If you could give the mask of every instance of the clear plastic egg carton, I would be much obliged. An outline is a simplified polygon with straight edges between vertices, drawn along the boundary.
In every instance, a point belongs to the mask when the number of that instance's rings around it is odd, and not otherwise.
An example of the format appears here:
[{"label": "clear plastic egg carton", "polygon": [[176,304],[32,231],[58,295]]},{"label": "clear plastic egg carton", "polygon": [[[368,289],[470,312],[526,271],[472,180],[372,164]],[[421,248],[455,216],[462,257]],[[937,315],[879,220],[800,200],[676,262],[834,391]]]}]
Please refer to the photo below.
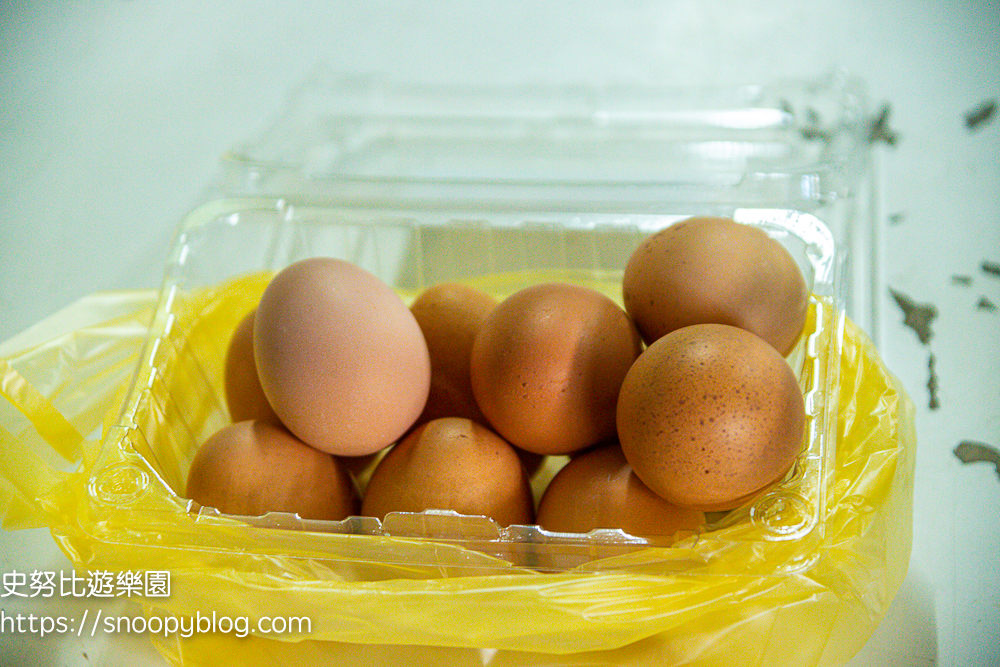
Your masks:
[{"label": "clear plastic egg carton", "polygon": [[[110,431],[89,489],[96,518],[87,529],[97,542],[147,545],[161,554],[203,552],[208,563],[226,549],[321,563],[346,580],[481,575],[524,569],[545,572],[609,566],[642,553],[662,572],[771,575],[792,573],[809,565],[810,549],[823,536],[826,487],[836,451],[840,327],[852,288],[848,248],[863,206],[850,204],[864,189],[865,158],[856,139],[864,101],[851,95],[852,81],[838,78],[788,88],[689,92],[672,98],[661,91],[497,91],[397,87],[354,81],[330,81],[322,75],[299,92],[289,112],[260,142],[225,156],[221,192],[182,221],[149,338],[117,426]],[[644,237],[691,215],[721,215],[762,228],[795,256],[813,296],[806,330],[789,358],[806,399],[806,427],[801,453],[784,480],[740,509],[711,515],[705,532],[682,535],[673,544],[603,529],[583,535],[548,532],[535,526],[500,527],[489,519],[439,511],[318,522],[286,514],[231,518],[184,498],[187,469],[199,444],[229,421],[222,392],[222,366],[229,334],[257,301],[270,275],[296,260],[327,255],[356,263],[396,289],[407,303],[426,287],[442,281],[463,281],[501,298],[527,285],[557,280],[594,287],[621,304],[621,278],[625,263]],[[802,128],[795,106],[812,104],[810,95],[824,99],[839,116],[820,145]],[[536,500],[566,457],[549,457],[532,481]],[[231,526],[239,539],[219,542],[206,527]]]},{"label": "clear plastic egg carton", "polygon": [[407,85],[377,79],[344,77],[322,69],[296,89],[285,112],[259,138],[227,153],[222,161],[223,192],[273,196],[292,203],[295,198],[424,211],[454,212],[457,218],[477,217],[493,224],[513,223],[523,211],[532,219],[572,225],[577,213],[602,213],[640,218],[645,214],[720,215],[739,207],[787,209],[815,215],[829,227],[845,262],[842,273],[844,310],[866,331],[873,332],[879,239],[873,222],[878,194],[870,140],[875,116],[870,109],[862,81],[840,70],[815,79],[778,81],[767,85],[691,88],[559,86],[498,87]]}]

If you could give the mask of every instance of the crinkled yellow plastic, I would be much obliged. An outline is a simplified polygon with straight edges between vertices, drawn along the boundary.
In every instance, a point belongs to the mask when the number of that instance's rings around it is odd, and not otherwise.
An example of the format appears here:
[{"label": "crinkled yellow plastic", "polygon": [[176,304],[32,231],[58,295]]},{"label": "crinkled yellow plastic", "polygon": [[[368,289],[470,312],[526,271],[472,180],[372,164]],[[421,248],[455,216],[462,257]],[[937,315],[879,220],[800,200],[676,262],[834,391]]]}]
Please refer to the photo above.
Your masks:
[{"label": "crinkled yellow plastic", "polygon": [[[120,411],[157,306],[154,292],[132,292],[88,297],[0,348],[0,509],[5,530],[48,525],[59,546],[79,569],[170,570],[172,596],[144,602],[144,613],[183,615],[310,616],[311,632],[267,638],[211,634],[153,639],[161,653],[174,665],[213,667],[220,665],[418,665],[563,666],[780,665],[787,667],[842,665],[867,641],[904,578],[909,558],[915,439],[913,406],[896,379],[886,370],[869,338],[844,318],[836,461],[829,474],[825,527],[821,541],[769,551],[768,558],[801,559],[808,566],[775,575],[733,575],[731,562],[720,575],[713,563],[678,574],[665,567],[673,550],[650,548],[592,562],[571,571],[547,574],[503,565],[500,559],[456,546],[372,536],[316,535],[307,531],[257,530],[235,520],[188,512],[187,501],[174,495],[184,460],[160,461],[141,437],[142,423],[126,438],[112,439],[123,420],[143,418],[161,429],[170,422],[170,410],[193,410],[186,423],[209,419],[194,405],[180,407],[158,404],[155,390],[142,397],[150,404],[130,416]],[[249,290],[245,303],[222,309],[210,289],[195,300],[205,326],[230,331],[260,291]],[[220,347],[202,358],[218,357],[225,338],[190,330],[184,344]],[[143,526],[130,525],[128,511],[101,513],[117,498],[142,510]],[[406,553],[415,564],[374,565],[367,559],[379,553]],[[458,563],[464,576],[418,565],[423,551],[427,562]],[[172,535],[198,539],[199,548],[174,548]],[[287,558],[281,545],[294,543],[300,558]],[[111,453],[100,443],[121,442]],[[212,376],[219,370],[199,368],[197,372]],[[492,574],[475,575],[479,563]]]}]

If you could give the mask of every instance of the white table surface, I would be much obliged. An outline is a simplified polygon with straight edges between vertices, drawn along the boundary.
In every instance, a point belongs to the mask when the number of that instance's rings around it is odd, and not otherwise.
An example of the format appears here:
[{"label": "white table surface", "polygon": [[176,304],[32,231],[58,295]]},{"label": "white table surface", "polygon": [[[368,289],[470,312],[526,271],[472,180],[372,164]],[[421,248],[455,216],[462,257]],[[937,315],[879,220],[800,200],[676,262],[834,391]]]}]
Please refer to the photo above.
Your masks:
[{"label": "white table surface", "polygon": [[[852,665],[1000,665],[1000,478],[990,464],[962,465],[952,451],[964,439],[1000,446],[1000,313],[976,307],[983,296],[1000,307],[1000,279],[980,270],[982,260],[1000,262],[1000,116],[970,132],[963,115],[985,100],[1000,98],[1000,6],[983,2],[754,1],[480,2],[251,1],[175,2],[2,3],[0,16],[0,340],[4,340],[82,296],[99,290],[157,286],[174,227],[211,180],[223,150],[260,132],[280,110],[288,89],[321,62],[343,72],[383,74],[397,80],[442,82],[703,84],[764,83],[784,76],[811,76],[841,65],[866,79],[873,103],[890,102],[899,144],[879,148],[883,200],[877,222],[882,238],[880,316],[874,333],[888,367],[901,378],[916,403],[918,436],[913,549],[909,574],[885,621]],[[0,665],[165,665],[143,640],[97,634],[96,638],[38,638],[0,634]],[[44,530],[0,534],[0,569],[58,569],[69,565]],[[929,346],[921,344],[890,297],[890,287],[938,308]],[[4,610],[52,614],[98,608],[97,601],[37,600]],[[941,407],[928,408],[928,355],[935,354]],[[955,274],[971,276],[971,285],[955,284]]]}]

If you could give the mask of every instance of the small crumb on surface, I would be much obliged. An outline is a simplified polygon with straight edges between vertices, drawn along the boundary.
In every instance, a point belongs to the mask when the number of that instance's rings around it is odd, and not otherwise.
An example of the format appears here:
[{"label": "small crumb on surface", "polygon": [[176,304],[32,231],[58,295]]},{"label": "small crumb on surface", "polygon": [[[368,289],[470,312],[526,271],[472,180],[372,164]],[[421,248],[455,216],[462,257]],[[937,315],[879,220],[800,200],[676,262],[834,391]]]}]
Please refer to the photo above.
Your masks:
[{"label": "small crumb on surface", "polygon": [[964,118],[967,129],[974,131],[991,120],[996,111],[997,102],[994,98],[983,102],[976,107],[966,112]]},{"label": "small crumb on surface", "polygon": [[992,312],[996,311],[996,305],[986,297],[982,296],[977,304],[977,308],[983,311]]},{"label": "small crumb on surface", "polygon": [[801,130],[802,137],[808,140],[820,140],[827,141],[831,139],[831,133],[820,128],[812,127],[803,127]]},{"label": "small crumb on surface", "polygon": [[883,142],[891,146],[895,146],[899,140],[899,134],[889,127],[889,117],[891,113],[891,104],[884,103],[878,115],[872,123],[869,134],[869,143]]},{"label": "small crumb on surface", "polygon": [[804,108],[804,117],[801,122],[800,132],[803,138],[807,140],[815,140],[828,142],[832,140],[835,132],[829,128],[823,128],[821,115],[815,108],[809,107]]},{"label": "small crumb on surface", "polygon": [[928,344],[933,334],[930,327],[930,323],[939,314],[934,304],[919,304],[904,294],[890,289],[890,293],[904,313],[904,325],[914,330],[922,344]]},{"label": "small crumb on surface", "polygon": [[962,441],[953,451],[954,455],[964,464],[983,462],[991,463],[995,466],[998,477],[1000,477],[1000,451],[995,447],[985,443],[974,441]]},{"label": "small crumb on surface", "polygon": [[[923,345],[928,345],[933,335],[929,324],[938,314],[937,308],[932,304],[918,304],[909,297],[890,288],[890,293],[904,313],[904,325],[914,330]],[[929,409],[934,410],[938,409],[940,405],[938,394],[939,383],[935,368],[936,359],[933,353],[930,353],[928,360],[929,377],[926,385],[929,392]]]},{"label": "small crumb on surface", "polygon": [[992,262],[987,260],[983,260],[981,264],[982,271],[993,276],[1000,277],[1000,263]]},{"label": "small crumb on surface", "polygon": [[894,212],[888,216],[888,221],[890,225],[894,226],[902,223],[905,219],[905,212]]},{"label": "small crumb on surface", "polygon": [[952,284],[964,286],[971,286],[972,282],[972,277],[967,275],[952,275],[951,280]]},{"label": "small crumb on surface", "polygon": [[927,387],[929,391],[929,401],[928,406],[930,410],[935,410],[940,407],[940,403],[937,392],[938,388],[938,379],[935,370],[936,357],[931,353],[928,360],[929,380],[928,378]]}]

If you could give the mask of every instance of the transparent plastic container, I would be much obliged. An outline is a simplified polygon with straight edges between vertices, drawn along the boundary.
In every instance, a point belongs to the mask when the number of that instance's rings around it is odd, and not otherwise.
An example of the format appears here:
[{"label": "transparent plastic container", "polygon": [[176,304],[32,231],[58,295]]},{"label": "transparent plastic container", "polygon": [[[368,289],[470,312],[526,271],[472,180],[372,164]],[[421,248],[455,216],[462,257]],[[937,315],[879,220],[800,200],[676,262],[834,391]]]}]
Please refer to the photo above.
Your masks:
[{"label": "transparent plastic container", "polygon": [[[183,222],[170,262],[146,351],[104,450],[90,487],[99,521],[84,526],[95,543],[124,540],[134,547],[153,539],[157,549],[246,549],[206,543],[197,523],[230,519],[183,498],[188,467],[199,444],[229,421],[221,391],[222,361],[230,332],[258,300],[269,276],[294,261],[319,254],[348,260],[375,274],[409,301],[427,286],[444,281],[464,281],[501,298],[529,284],[558,280],[595,287],[621,304],[620,278],[628,258],[644,237],[691,215],[722,215],[763,229],[792,252],[813,295],[806,331],[789,357],[806,399],[806,432],[800,456],[784,481],[742,508],[713,517],[704,533],[683,535],[660,565],[663,571],[774,575],[794,573],[809,565],[809,545],[823,538],[826,481],[834,454],[841,318],[852,293],[848,247],[857,234],[867,164],[860,129],[865,109],[855,81],[836,75],[808,84],[705,91],[533,89],[497,90],[406,87],[368,81],[331,79],[321,73],[297,93],[288,112],[262,139],[224,157],[222,194],[192,212]],[[234,518],[251,529],[254,548],[314,560],[347,579],[484,575],[518,568],[555,573],[660,544],[610,529],[584,535],[552,533],[533,526],[500,527],[488,519],[433,511],[321,523],[283,514]],[[550,456],[532,482],[536,499],[566,458]],[[180,506],[195,522],[172,521]],[[136,502],[152,492],[164,503]],[[156,538],[136,526],[155,526]]]},{"label": "transparent plastic container", "polygon": [[[0,360],[4,526],[48,526],[64,553],[81,570],[169,571],[171,595],[139,599],[145,616],[308,617],[312,628],[301,634],[237,637],[219,632],[192,637],[148,635],[170,664],[199,667],[229,664],[576,666],[777,664],[811,667],[846,663],[869,637],[904,578],[910,551],[915,435],[913,405],[854,320],[868,323],[872,276],[868,115],[859,83],[838,73],[813,81],[722,90],[433,88],[339,79],[322,71],[298,90],[288,110],[262,138],[224,157],[220,184],[181,223],[160,294],[99,295],[75,312],[81,328]],[[569,535],[438,511],[326,522],[277,513],[257,517],[227,516],[183,497],[187,472],[198,445],[228,421],[223,399],[223,362],[229,338],[277,270],[301,258],[324,254],[357,263],[394,287],[406,301],[440,280],[463,281],[500,297],[540,281],[561,280],[599,289],[620,303],[622,269],[642,238],[691,215],[722,215],[762,229],[790,250],[807,281],[812,301],[803,336],[788,357],[805,397],[806,427],[799,456],[784,480],[732,512],[711,514],[706,529],[661,540],[607,530]],[[566,458],[550,456],[533,479],[535,498]]]},{"label": "transparent plastic container", "polygon": [[345,205],[470,218],[476,216],[493,224],[525,219],[572,225],[576,214],[603,213],[636,221],[647,215],[723,215],[737,208],[787,209],[814,215],[829,227],[845,262],[842,276],[844,309],[865,331],[873,332],[878,244],[874,223],[878,185],[872,165],[871,135],[873,118],[862,81],[840,70],[811,80],[778,81],[768,85],[715,88],[541,86],[497,88],[392,84],[378,79],[343,77],[322,69],[295,91],[288,109],[260,138],[228,153],[223,160],[223,192],[230,193]]},{"label": "transparent plastic container", "polygon": [[[209,518],[219,513],[183,499],[187,470],[200,443],[229,422],[221,388],[222,364],[228,334],[206,342],[210,324],[201,321],[206,311],[226,322],[227,334],[256,303],[270,274],[295,260],[317,255],[344,258],[372,272],[408,299],[438,281],[464,281],[501,298],[525,286],[554,279],[597,288],[621,303],[620,280],[625,261],[641,239],[681,217],[664,215],[625,219],[605,214],[582,214],[543,223],[517,219],[501,224],[479,218],[418,221],[399,212],[290,205],[281,200],[258,198],[217,201],[195,211],[188,219],[172,260],[152,329],[148,352],[125,402],[121,429],[107,442],[110,466],[96,476],[93,489],[120,488],[123,476],[147,481],[129,488],[143,494],[160,493]],[[838,325],[836,255],[829,231],[812,215],[785,210],[737,209],[726,212],[739,222],[756,225],[781,242],[797,258],[813,294],[806,331],[789,357],[806,399],[806,433],[801,454],[785,480],[751,504],[717,518],[703,534],[686,536],[676,545],[677,558],[666,567],[679,571],[723,558],[734,542],[755,541],[755,558],[732,561],[733,572],[754,571],[754,562],[770,563],[769,544],[793,540],[802,543],[822,537],[826,474],[835,446],[833,434],[837,396]],[[306,521],[285,513],[239,519],[262,531],[308,531],[309,555],[325,536],[348,535],[425,539],[485,554],[500,561],[494,568],[477,558],[467,564],[474,574],[523,567],[541,571],[558,571],[658,543],[655,538],[641,538],[606,529],[583,535],[552,533],[533,526],[498,527],[491,519],[435,512],[390,514],[383,522],[370,517],[353,517],[340,522]],[[145,539],[134,526],[154,525],[173,548],[197,548],[201,543],[189,524],[165,536],[165,521],[128,509],[129,534]],[[465,563],[433,560],[423,562],[409,550],[387,550],[369,555],[383,565],[406,565],[461,574]],[[549,457],[532,480],[536,498],[567,457]],[[136,500],[127,494],[96,494],[102,516]],[[121,449],[134,449],[143,460],[131,470],[121,465]],[[782,562],[782,570],[794,571],[809,564],[792,559]],[[284,553],[294,557],[297,549],[293,541]]]}]

